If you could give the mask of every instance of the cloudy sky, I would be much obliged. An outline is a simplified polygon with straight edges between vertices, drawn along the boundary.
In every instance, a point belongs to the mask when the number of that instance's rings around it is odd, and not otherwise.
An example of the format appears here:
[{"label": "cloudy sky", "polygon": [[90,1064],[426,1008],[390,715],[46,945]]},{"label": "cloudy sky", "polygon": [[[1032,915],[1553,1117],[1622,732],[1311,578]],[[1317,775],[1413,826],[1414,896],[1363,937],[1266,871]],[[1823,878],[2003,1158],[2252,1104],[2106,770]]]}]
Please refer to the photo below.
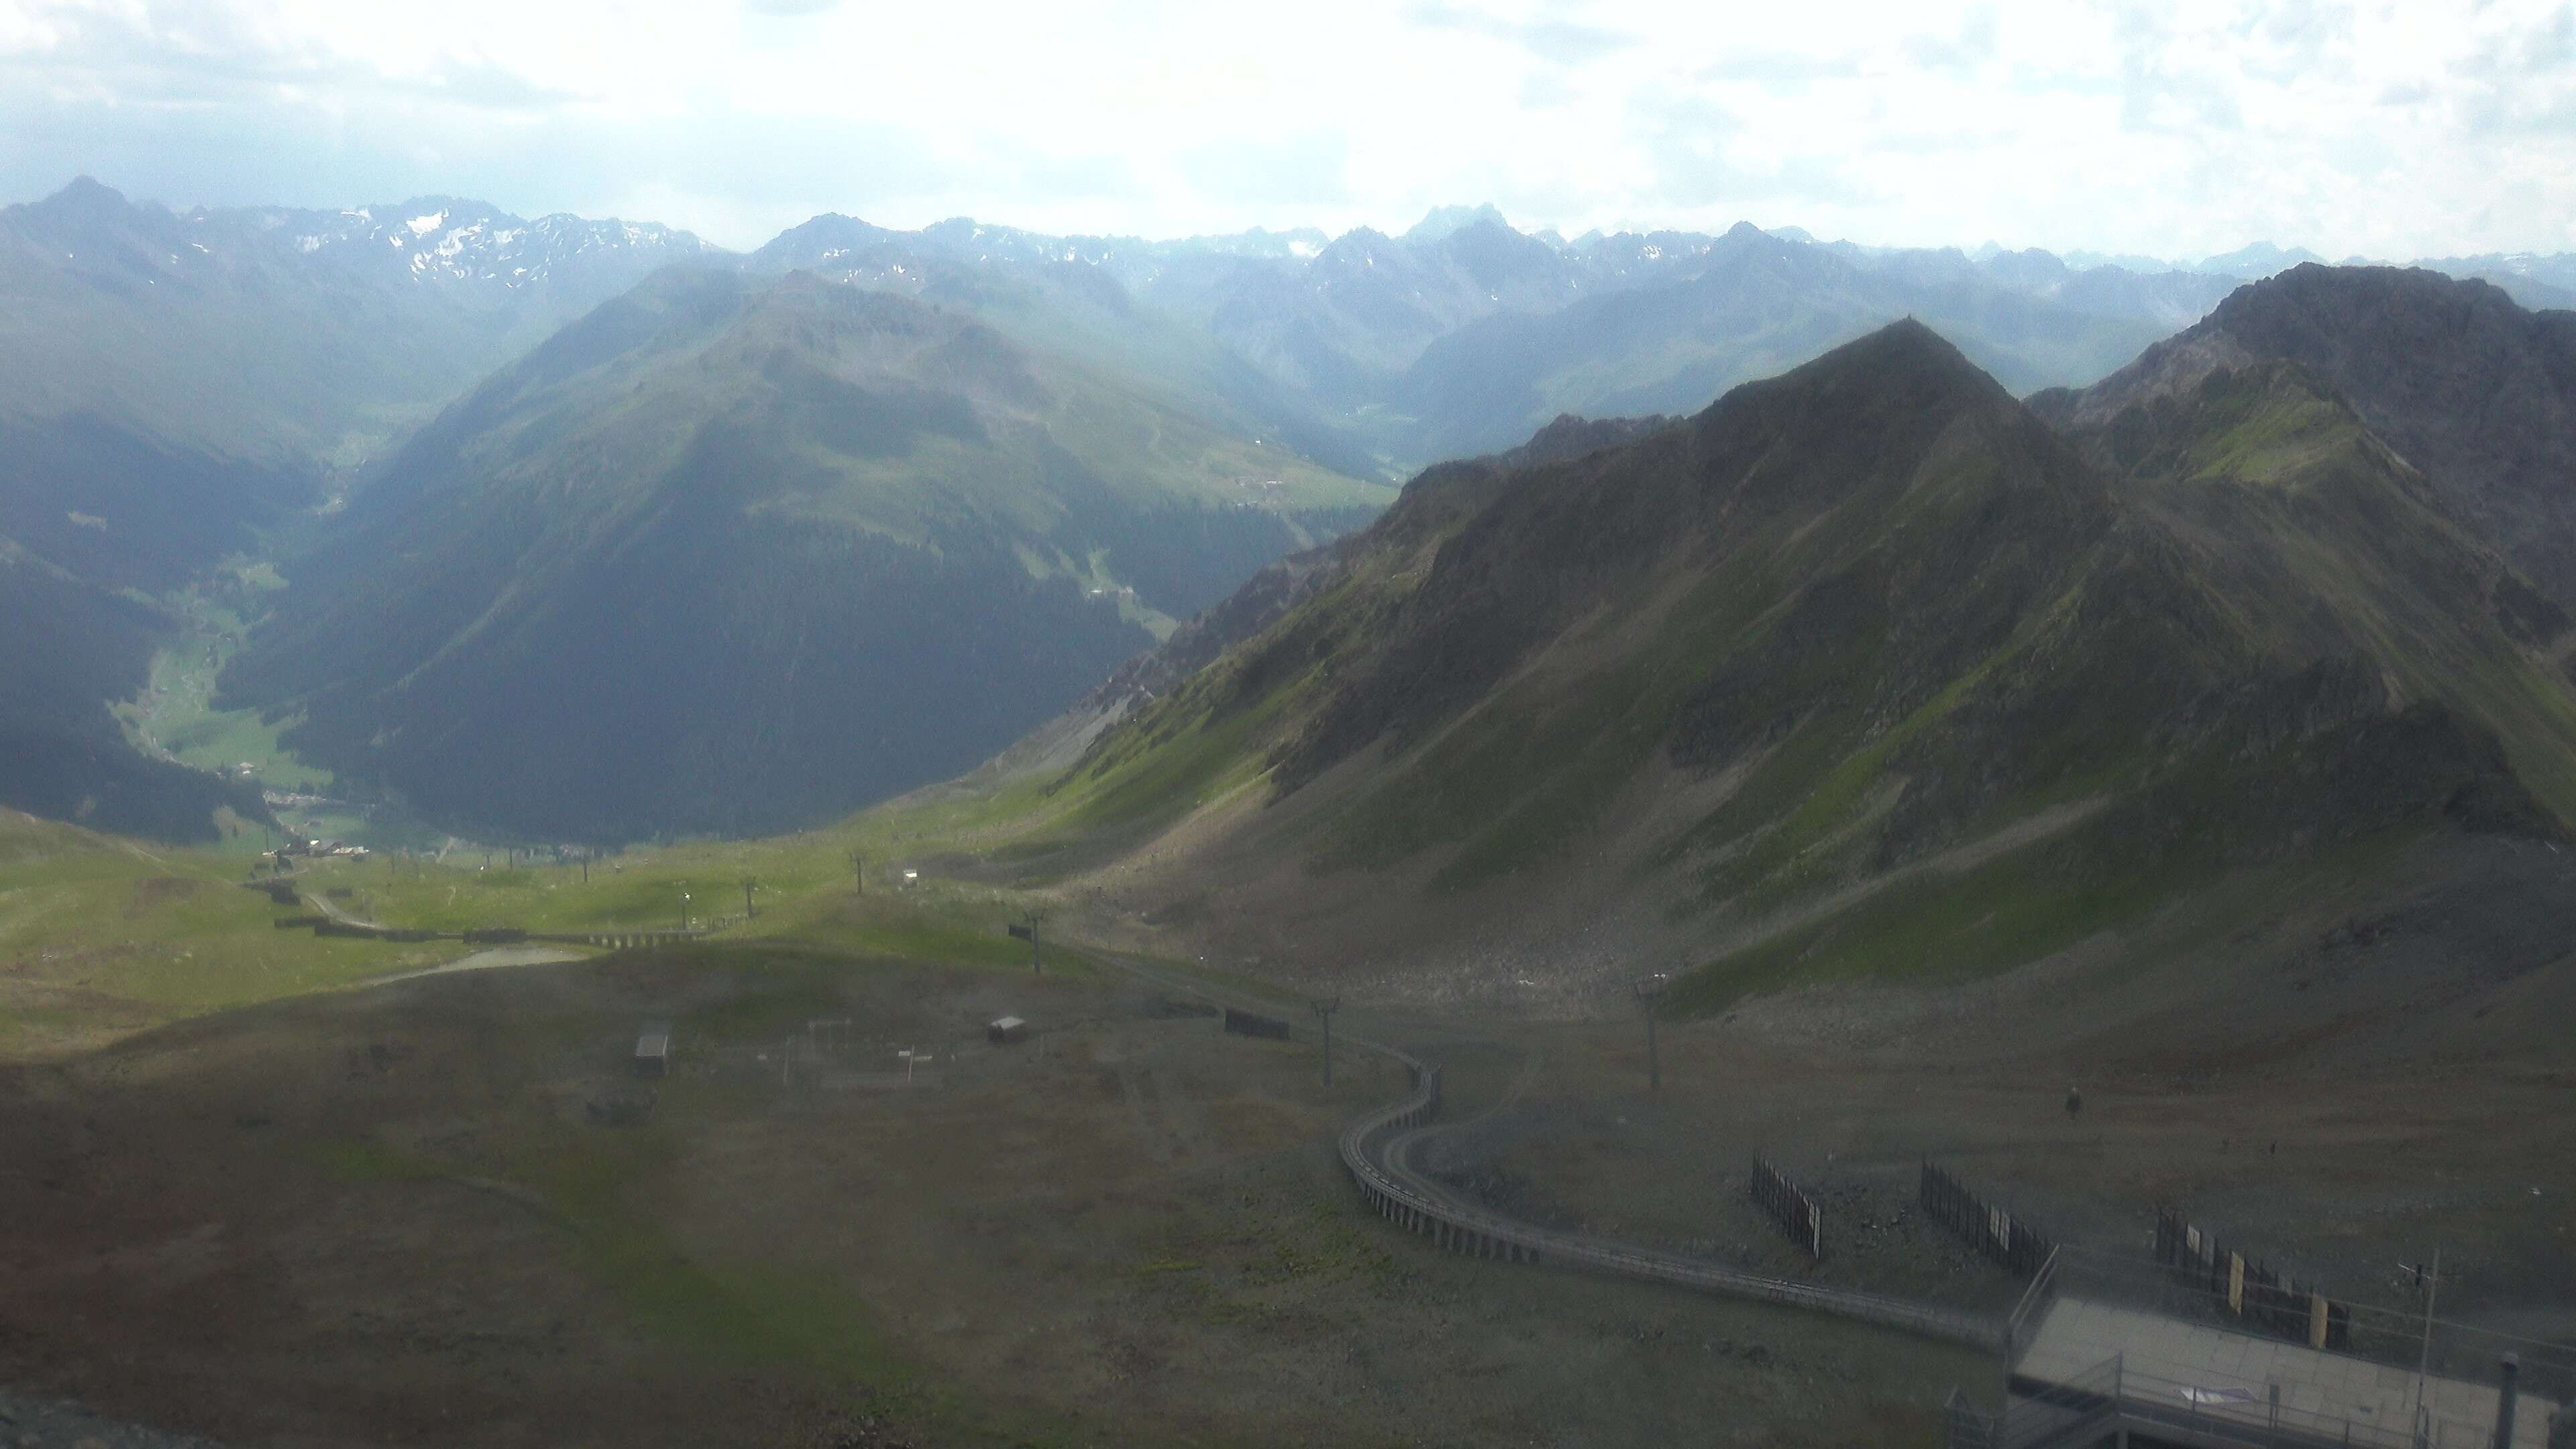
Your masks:
[{"label": "cloudy sky", "polygon": [[344,204],[450,192],[513,208],[664,220],[744,248],[820,210],[906,227],[960,214],[1049,230],[1165,235],[1300,225],[1402,229],[1433,204],[1491,200],[1524,227],[1789,225],[1870,242],[2034,245],[2198,257],[2262,237],[2340,257],[2576,249],[2576,0],[2376,3],[1858,4],[1296,3],[876,4],[853,0],[453,0],[407,5],[315,0],[0,0],[0,201],[35,198],[81,173],[167,204]]}]

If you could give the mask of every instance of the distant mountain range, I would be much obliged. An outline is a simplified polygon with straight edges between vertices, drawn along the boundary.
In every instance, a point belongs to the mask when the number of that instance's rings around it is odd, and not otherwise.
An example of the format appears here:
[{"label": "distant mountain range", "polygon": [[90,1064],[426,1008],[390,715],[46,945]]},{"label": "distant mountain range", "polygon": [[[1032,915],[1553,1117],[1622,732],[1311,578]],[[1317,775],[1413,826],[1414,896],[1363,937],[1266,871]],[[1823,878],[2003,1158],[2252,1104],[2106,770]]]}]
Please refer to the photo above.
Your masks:
[{"label": "distant mountain range", "polygon": [[[1084,307],[1189,324],[1294,396],[1341,434],[1332,441],[1301,416],[1295,444],[1344,468],[1369,464],[1396,475],[1449,456],[1506,447],[1561,411],[1589,415],[1694,408],[1731,383],[1768,374],[1897,317],[1922,317],[2015,391],[2094,380],[2154,340],[2197,321],[2237,286],[2320,258],[2263,242],[2187,265],[2140,257],[2059,257],[2043,250],[1886,248],[1817,240],[1799,229],[1589,234],[1573,242],[1515,231],[1493,207],[1439,207],[1399,238],[1362,227],[1332,240],[1312,231],[1168,241],[1054,236],[958,219],[906,233],[829,215],[792,229],[754,255],[755,266],[812,268],[862,285],[922,290],[966,273],[988,286],[999,277],[1078,298]],[[2576,257],[2459,257],[2428,266],[2494,281],[2528,308],[2576,306]]]},{"label": "distant mountain range", "polygon": [[13,304],[0,320],[0,416],[21,420],[87,414],[174,445],[257,460],[346,462],[362,457],[561,325],[669,262],[709,256],[707,244],[669,228],[551,216],[531,223],[476,203],[434,197],[337,213],[254,208],[175,214],[84,179],[42,202],[0,209],[0,284]]},{"label": "distant mountain range", "polygon": [[1505,447],[1559,411],[1596,413],[1695,407],[1727,383],[1767,373],[1899,316],[1936,315],[2015,387],[2097,378],[2151,340],[2199,318],[2234,282],[2189,272],[2140,277],[2108,267],[2077,273],[2043,253],[2014,253],[1979,263],[1956,251],[1884,251],[1770,236],[1744,225],[1720,237],[1677,232],[1591,236],[1572,244],[1516,232],[1490,207],[1437,210],[1399,239],[1363,227],[1335,239],[1267,234],[1176,242],[1043,235],[959,220],[901,233],[842,217],[820,217],[783,235],[752,258],[758,267],[806,267],[863,285],[924,291],[966,268],[986,286],[1002,277],[1120,315],[1147,314],[1213,339],[1317,415],[1297,420],[1299,446],[1348,467],[1352,454],[1393,475],[1454,454]]},{"label": "distant mountain range", "polygon": [[[639,662],[679,659],[690,628],[757,632],[758,608],[705,598],[652,626],[574,625],[546,589],[630,546],[655,510],[705,506],[703,480],[737,476],[736,511],[680,536],[707,556],[662,561],[708,580],[763,570],[790,532],[934,569],[892,594],[818,566],[763,607],[849,621],[901,594],[920,639],[968,618],[1048,643],[1008,667],[962,643],[942,658],[983,672],[971,727],[836,764],[831,790],[795,796],[808,817],[941,772],[1018,730],[1284,552],[1366,522],[1389,482],[1433,461],[1506,450],[1556,416],[1680,413],[1907,316],[1933,327],[2012,392],[2092,384],[2163,336],[2200,324],[2240,282],[2304,257],[2261,244],[2187,268],[2032,251],[1874,248],[1774,232],[1524,235],[1490,207],[1439,208],[1403,235],[1272,230],[1170,241],[1055,236],[958,219],[907,232],[824,214],[741,256],[661,226],[558,216],[527,221],[466,198],[434,197],[334,211],[258,207],[172,213],[84,180],[0,219],[0,558],[15,607],[53,637],[90,640],[78,668],[1,657],[0,726],[28,742],[0,766],[0,802],[55,813],[141,808],[90,823],[187,835],[240,792],[134,756],[109,715],[177,625],[169,601],[226,558],[275,561],[289,582],[267,631],[226,680],[227,698],[302,717],[301,746],[466,828],[568,834],[768,827],[792,815],[685,726],[659,745],[585,714],[546,715],[541,740],[587,740],[606,780],[660,784],[551,798],[468,754],[490,743],[467,720],[550,679],[529,660],[579,658],[613,638]],[[2553,599],[2568,592],[2543,556],[2570,527],[2541,487],[2555,452],[2452,475]],[[929,353],[844,355],[838,296],[881,293],[910,328],[949,329],[1036,380],[1026,398],[990,391]],[[2542,425],[2558,385],[2486,392],[2464,371],[2441,407],[2385,396],[2311,358],[2404,451],[2406,408],[2432,433],[2469,398],[2497,437]],[[2443,264],[2544,303],[2576,279],[2571,258],[2478,257]],[[818,740],[832,687],[773,700],[778,728]],[[934,666],[918,662],[845,688],[929,699]],[[570,486],[622,458],[617,486]],[[2517,358],[2555,357],[2544,325]]]}]

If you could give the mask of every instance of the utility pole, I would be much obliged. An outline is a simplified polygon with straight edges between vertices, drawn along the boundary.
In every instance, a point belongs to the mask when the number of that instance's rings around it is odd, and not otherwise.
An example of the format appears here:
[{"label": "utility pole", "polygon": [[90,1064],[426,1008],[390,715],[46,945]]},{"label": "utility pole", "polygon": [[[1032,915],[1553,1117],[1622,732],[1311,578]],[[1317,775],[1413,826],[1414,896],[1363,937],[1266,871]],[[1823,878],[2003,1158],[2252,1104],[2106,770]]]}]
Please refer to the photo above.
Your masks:
[{"label": "utility pole", "polygon": [[864,867],[865,857],[863,853],[853,851],[849,857],[854,873],[854,894],[864,896]]},{"label": "utility pole", "polygon": [[1328,999],[1317,999],[1311,1002],[1311,1008],[1322,1024],[1323,1056],[1323,1085],[1329,1088],[1332,1082],[1332,1043],[1331,1030],[1332,1016],[1340,1009],[1341,1001],[1337,995]]},{"label": "utility pole", "polygon": [[689,908],[692,896],[684,889],[680,897],[680,917],[679,928],[684,934],[688,930],[689,916]]},{"label": "utility pole", "polygon": [[2441,1250],[2437,1243],[2434,1253],[2430,1275],[2426,1279],[2423,1335],[2416,1394],[2416,1427],[2420,1435],[2425,1425],[2425,1407],[2424,1402],[2429,1366],[2430,1341],[2434,1322],[2434,1305],[2440,1279]]},{"label": "utility pole", "polygon": [[741,882],[745,901],[745,919],[747,923],[755,915],[753,897],[757,883],[755,878],[745,876]]},{"label": "utility pole", "polygon": [[1632,993],[1640,1005],[1645,1019],[1649,1064],[1650,1091],[1660,1092],[1660,1071],[1655,1019],[1656,1004],[1669,979],[1668,973],[1657,973],[1631,981]]}]

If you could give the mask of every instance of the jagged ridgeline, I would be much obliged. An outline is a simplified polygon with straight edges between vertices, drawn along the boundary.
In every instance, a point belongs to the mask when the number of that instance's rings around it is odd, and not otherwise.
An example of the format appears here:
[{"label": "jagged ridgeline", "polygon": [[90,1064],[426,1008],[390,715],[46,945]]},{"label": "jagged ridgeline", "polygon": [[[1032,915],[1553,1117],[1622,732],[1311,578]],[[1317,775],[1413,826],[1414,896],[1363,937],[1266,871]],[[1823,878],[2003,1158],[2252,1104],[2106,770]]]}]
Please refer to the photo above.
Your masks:
[{"label": "jagged ridgeline", "polygon": [[282,606],[223,675],[226,702],[303,715],[286,740],[306,758],[390,789],[433,819],[543,838],[626,838],[666,832],[754,833],[805,824],[972,766],[1273,559],[1366,523],[1390,495],[1203,421],[1122,373],[1021,346],[962,312],[796,274],[775,280],[680,267],[599,308],[448,408],[367,484],[334,534],[294,565]]},{"label": "jagged ridgeline", "polygon": [[2076,428],[2106,427],[2119,411],[2196,382],[2216,366],[2239,366],[2260,357],[2296,361],[2350,404],[2369,428],[2419,469],[2445,512],[2494,544],[2562,607],[2576,607],[2576,311],[2523,309],[2503,290],[2487,281],[2453,279],[2428,269],[2304,265],[2233,294],[2205,320],[2144,352],[2133,364],[2082,393],[2052,391],[2033,403]]},{"label": "jagged ridgeline", "polygon": [[1192,866],[1175,879],[1227,917],[1277,911],[1317,933],[1358,921],[1388,958],[1453,940],[1683,953],[1702,966],[1682,998],[1702,1005],[1816,975],[1962,976],[2032,959],[2250,868],[2384,848],[2439,832],[2559,833],[2576,814],[2576,696],[2557,664],[2568,617],[2442,511],[2426,481],[2297,363],[2215,364],[2137,400],[2097,397],[2085,423],[2059,431],[1922,325],[1906,321],[1636,438],[1563,424],[1517,456],[1433,468],[1369,531],[1270,573],[1166,652],[1212,660],[1194,671],[1145,665],[1091,706],[1127,714],[1049,785],[1053,839],[1132,841],[1191,817],[1167,842]]}]

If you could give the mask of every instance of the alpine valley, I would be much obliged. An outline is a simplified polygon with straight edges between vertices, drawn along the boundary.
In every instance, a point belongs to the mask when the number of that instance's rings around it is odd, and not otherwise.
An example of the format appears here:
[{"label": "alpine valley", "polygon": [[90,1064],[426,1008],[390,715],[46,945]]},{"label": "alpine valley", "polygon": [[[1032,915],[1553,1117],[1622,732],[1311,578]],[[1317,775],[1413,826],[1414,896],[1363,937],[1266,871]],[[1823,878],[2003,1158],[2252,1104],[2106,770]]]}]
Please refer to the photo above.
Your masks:
[{"label": "alpine valley", "polygon": [[470,199],[174,213],[87,181],[0,214],[0,1429],[15,1445],[774,1444],[823,1449],[1339,1444],[2248,1445],[2556,1444],[2576,1423],[2576,1163],[2566,1152],[2576,980],[2576,262],[2534,255],[2340,266],[2269,241],[2198,262],[1823,242],[1790,227],[1563,237],[1444,207],[1404,234],[1286,230],[1157,241],[816,215],[746,253],[641,222],[516,217]]},{"label": "alpine valley", "polygon": [[[1427,465],[1387,527],[1418,541],[1445,480],[1563,416],[1676,418],[1907,318],[2002,390],[2168,387],[2169,376],[2277,356],[2424,476],[2437,515],[2568,607],[2564,327],[2491,287],[2451,281],[2415,324],[2373,301],[2347,304],[2381,331],[2308,316],[2357,286],[2432,286],[2434,275],[2305,266],[2248,288],[2301,253],[2258,247],[2196,265],[1819,243],[1793,228],[1561,238],[1517,232],[1492,208],[1442,208],[1404,235],[1278,231],[1164,242],[1049,236],[961,220],[905,232],[824,214],[744,256],[652,224],[518,217],[457,197],[313,212],[270,207],[173,213],[87,180],[0,214],[1,376],[0,577],[16,615],[0,798],[41,814],[181,840],[256,833],[281,787],[365,802],[376,834],[427,827],[487,840],[607,842],[809,825],[974,767],[1126,667],[1183,682],[1170,661],[1126,663],[1278,561],[1364,528]],[[1424,730],[1466,701],[1391,687],[1311,720],[1326,738],[1279,755],[1300,787],[1354,742]],[[1634,664],[1629,686],[1586,690],[1594,728],[1642,707],[1659,723],[1620,736],[1708,768],[1672,668]],[[1964,674],[1924,678],[1796,729],[1801,751],[1847,765],[1888,709],[1977,705]],[[1523,857],[1482,818],[1377,828],[1364,855],[1485,839],[1436,872],[1451,891]],[[2068,449],[2114,423],[2101,389],[2036,396]],[[2437,333],[2455,344],[2440,397],[2412,396],[2386,363]],[[1529,619],[1461,654],[1450,636],[1418,645],[1453,671],[1490,648],[1520,667],[1553,625]],[[2551,301],[2555,261],[2477,257],[2445,265]],[[1951,840],[1857,774],[1846,784],[1900,822],[1887,864]],[[1708,573],[1708,556],[1624,560],[1624,587]],[[1607,759],[1549,734],[1524,783]],[[1609,527],[1623,484],[1566,509],[1580,527]],[[1648,631],[1692,659],[1715,645],[1677,617]],[[2074,588],[2063,559],[2006,592]],[[1727,607],[1804,593],[1792,569]],[[1749,836],[1652,847],[1667,866]],[[1511,589],[1518,612],[1571,588],[1554,578]],[[1765,534],[1739,541],[1766,570],[1794,567]],[[1351,567],[1395,569],[1381,542],[1354,542]],[[1983,797],[1940,806],[1944,821],[2007,808]],[[2495,425],[2446,425],[2473,394]],[[1763,741],[1813,712],[1782,704]],[[1211,654],[1207,625],[1172,646]],[[1779,525],[1822,549],[1833,531]]]}]

